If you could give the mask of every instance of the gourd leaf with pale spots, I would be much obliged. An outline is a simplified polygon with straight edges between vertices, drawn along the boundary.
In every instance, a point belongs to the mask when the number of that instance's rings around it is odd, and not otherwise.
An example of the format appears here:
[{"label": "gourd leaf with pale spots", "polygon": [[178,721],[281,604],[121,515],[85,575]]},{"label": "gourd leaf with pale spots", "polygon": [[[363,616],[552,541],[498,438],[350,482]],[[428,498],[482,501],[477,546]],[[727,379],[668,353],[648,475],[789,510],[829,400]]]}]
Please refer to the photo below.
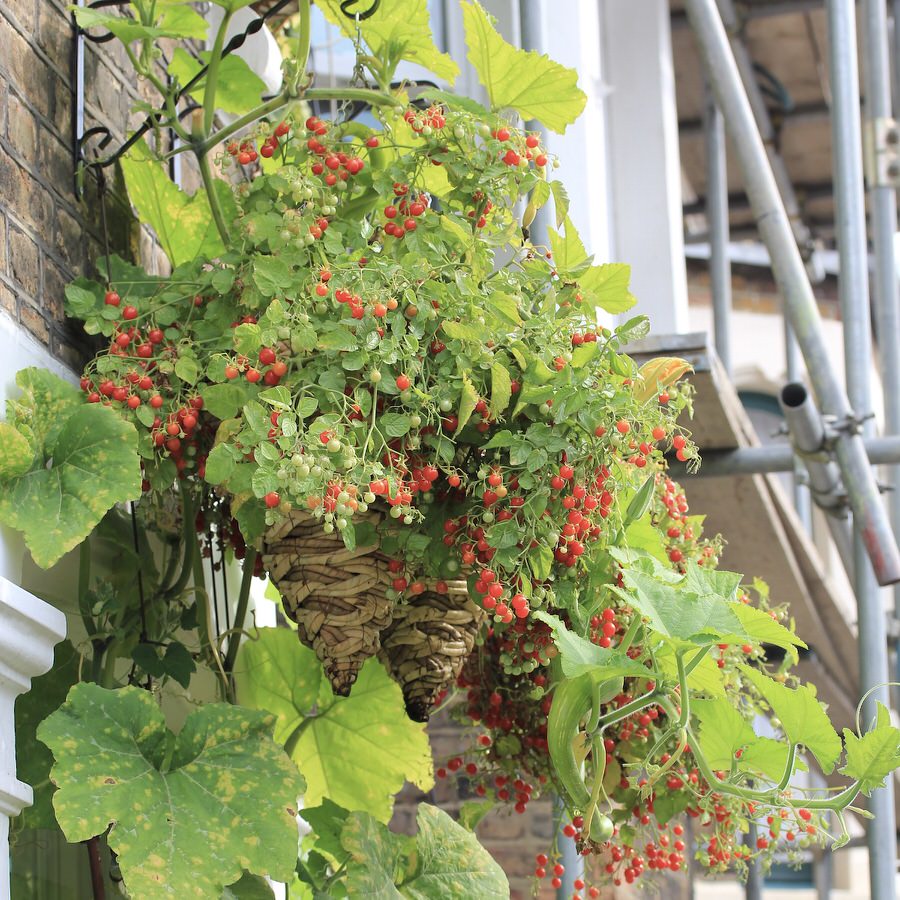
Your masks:
[{"label": "gourd leaf with pale spots", "polygon": [[299,644],[295,634],[285,629],[264,628],[242,645],[236,669],[238,695],[243,704],[267,710],[277,716],[275,739],[288,744],[291,754],[303,771],[309,785],[303,802],[311,808],[327,798],[348,809],[367,811],[383,822],[390,819],[394,795],[407,780],[427,791],[433,784],[432,761],[425,726],[411,722],[405,712],[400,687],[389,678],[377,660],[371,659],[364,665],[349,697],[334,697],[314,652]]},{"label": "gourd leaf with pale spots", "polygon": [[519,49],[508,43],[495,29],[490,18],[478,2],[462,3],[468,58],[485,88],[493,108],[511,108],[520,113],[524,119],[537,119],[552,131],[563,133],[568,125],[578,118],[586,105],[587,97],[578,87],[576,72],[536,52]]},{"label": "gourd leaf with pale spots", "polygon": [[24,433],[6,422],[0,422],[0,480],[23,474],[29,469],[34,456],[34,452],[28,438]]},{"label": "gourd leaf with pale spots", "polygon": [[272,738],[273,718],[261,713],[224,704],[211,704],[191,712],[177,737],[167,730],[159,705],[150,693],[130,686],[113,692],[87,682],[73,686],[64,705],[41,724],[37,736],[51,748],[56,761],[50,777],[59,788],[53,800],[57,819],[68,841],[84,841],[109,829],[108,843],[117,856],[129,894],[136,899],[165,897],[221,899],[224,887],[241,879],[244,870],[284,881],[292,877],[297,853],[296,802],[305,787],[301,774]]},{"label": "gourd leaf with pale spots", "polygon": [[239,880],[225,888],[221,900],[274,900],[274,895],[272,889],[265,879],[259,876],[245,872]]},{"label": "gourd leaf with pale spots", "polygon": [[880,701],[877,705],[877,714],[875,727],[860,737],[849,729],[843,729],[846,754],[846,763],[841,769],[841,774],[859,781],[861,791],[868,796],[876,789],[882,786],[886,777],[900,766],[900,731],[892,725],[889,711]]},{"label": "gourd leaf with pale spots", "polygon": [[448,814],[433,806],[420,804],[417,814],[418,833],[412,848],[412,839],[393,834],[370,816],[357,812],[350,816],[342,831],[342,844],[352,857],[347,869],[347,886],[350,897],[377,898],[381,900],[468,900],[475,897],[485,900],[509,898],[509,885],[504,872],[471,832],[453,820]]},{"label": "gourd leaf with pale spots", "polygon": [[77,682],[81,659],[74,647],[67,639],[55,646],[53,667],[46,673],[33,679],[30,690],[16,699],[15,712],[16,763],[18,777],[33,788],[33,804],[25,808],[15,822],[17,827],[39,829],[53,829],[57,827],[52,805],[52,798],[55,788],[48,778],[54,759],[46,746],[36,740],[36,730],[43,720],[62,705],[71,686]]},{"label": "gourd leaf with pale spots", "polygon": [[28,368],[18,374],[17,379],[24,392],[21,398],[9,404],[10,417],[18,431],[28,428],[33,436],[31,460],[27,469],[4,480],[0,487],[0,521],[21,532],[36,563],[46,569],[85,539],[114,504],[139,497],[141,490],[140,459],[136,450],[137,436],[134,426],[123,420],[110,408],[97,404],[82,404],[78,390],[49,372]]},{"label": "gourd leaf with pale spots", "polygon": [[[121,160],[128,196],[142,220],[153,228],[167,256],[174,266],[191,261],[198,257],[213,258],[224,252],[224,246],[215,225],[206,192],[200,189],[191,197],[172,182],[163,163],[156,159],[144,141],[134,145]],[[215,189],[227,223],[235,218],[236,206],[230,187],[223,181],[216,179]]]},{"label": "gourd leaf with pale spots", "polygon": [[[387,50],[394,59],[404,59],[423,66],[452,85],[459,73],[459,66],[450,56],[439,51],[435,44],[431,29],[427,0],[393,0],[381,4],[373,15],[359,21],[360,35],[376,57],[382,57]],[[357,23],[352,15],[348,17],[341,10],[341,0],[317,0],[317,6],[332,23],[340,27],[346,36],[352,38],[356,36]]]},{"label": "gourd leaf with pale spots", "polygon": [[815,755],[823,771],[827,775],[833,770],[842,752],[841,740],[830,721],[822,703],[817,699],[813,687],[805,684],[793,689],[775,681],[748,665],[740,665],[741,672],[759,692],[771,708],[773,713],[780,721],[783,732],[791,743],[802,744]]}]

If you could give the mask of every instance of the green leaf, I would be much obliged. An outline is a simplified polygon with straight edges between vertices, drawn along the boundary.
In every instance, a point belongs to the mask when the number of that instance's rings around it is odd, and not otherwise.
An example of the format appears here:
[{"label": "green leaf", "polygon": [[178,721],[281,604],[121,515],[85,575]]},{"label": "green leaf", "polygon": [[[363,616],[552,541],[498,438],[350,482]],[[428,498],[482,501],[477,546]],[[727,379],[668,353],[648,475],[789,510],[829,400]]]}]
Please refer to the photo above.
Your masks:
[{"label": "green leaf", "polygon": [[[375,659],[366,662],[348,698],[334,697],[314,653],[298,643],[296,635],[286,629],[260,628],[257,639],[245,641],[241,647],[236,676],[241,703],[268,710],[277,716],[275,739],[284,742],[291,738],[294,758],[301,762],[308,784],[305,803],[313,807],[327,798],[348,809],[366,810],[384,822],[390,818],[394,795],[407,779],[427,791],[433,783],[430,749],[424,726],[411,722],[405,714],[401,691]],[[315,704],[317,714],[309,716]]]},{"label": "green leaf", "polygon": [[273,900],[274,896],[271,886],[261,877],[245,872],[239,880],[225,888],[221,900]]},{"label": "green leaf", "polygon": [[301,775],[271,737],[273,717],[224,704],[209,704],[191,712],[177,738],[168,731],[156,700],[150,693],[131,686],[112,692],[89,682],[73,686],[65,704],[38,728],[38,737],[52,749],[56,762],[50,776],[59,789],[53,799],[57,818],[69,842],[84,841],[109,829],[108,843],[117,856],[130,893],[135,897],[190,896],[220,900],[224,886],[239,880],[244,869],[284,881],[292,877],[297,852],[296,801],[305,788]]},{"label": "green leaf", "polygon": [[291,281],[291,271],[288,265],[281,257],[259,255],[253,258],[253,280],[257,287],[264,296],[271,297],[288,289]]},{"label": "green leaf", "polygon": [[840,769],[840,773],[860,782],[860,790],[868,796],[876,789],[882,786],[886,778],[900,766],[900,731],[892,725],[889,711],[882,703],[878,701],[875,727],[860,737],[848,728],[843,730],[846,753],[846,764]]},{"label": "green leaf", "polygon": [[65,286],[66,312],[70,315],[85,320],[89,315],[98,311],[98,298],[94,292],[74,282]]},{"label": "green leaf", "polygon": [[591,260],[571,219],[566,217],[563,223],[563,231],[559,232],[552,229],[548,230],[551,249],[553,256],[553,263],[557,270],[565,274],[574,275],[584,270],[586,262]]},{"label": "green leaf", "polygon": [[[767,737],[759,737],[745,747],[738,765],[738,770],[759,774],[773,782],[780,782],[788,763],[789,747],[782,741]],[[800,759],[795,758],[795,771],[805,770],[806,766]]]},{"label": "green leaf", "polygon": [[532,615],[552,627],[554,640],[560,653],[563,674],[568,679],[573,679],[585,674],[589,674],[596,679],[602,681],[621,678],[623,676],[646,677],[647,669],[642,664],[631,659],[625,654],[613,648],[602,648],[568,629],[557,616],[538,610]]},{"label": "green leaf", "polygon": [[[363,39],[373,51],[376,57],[383,57],[389,49],[392,55],[422,65],[452,85],[459,73],[459,66],[449,55],[440,52],[435,44],[431,29],[427,0],[393,0],[380,5],[373,15],[359,22],[359,26]],[[317,5],[332,23],[339,26],[346,36],[355,38],[357,25],[353,17],[345,15],[340,8],[341,0],[318,0]]]},{"label": "green leaf", "polygon": [[204,402],[204,409],[217,418],[223,420],[234,417],[246,403],[256,395],[256,390],[250,383],[242,380],[203,387],[200,394]]},{"label": "green leaf", "polygon": [[832,771],[841,753],[842,747],[840,738],[834,729],[821,702],[817,700],[813,688],[805,684],[793,689],[774,681],[757,670],[747,665],[740,665],[742,673],[756,688],[772,709],[773,713],[780,721],[781,727],[790,742],[803,745],[815,755],[825,775]]},{"label": "green leaf", "polygon": [[43,445],[53,444],[68,416],[76,409],[83,405],[83,396],[75,386],[42,368],[30,367],[16,373],[16,384],[22,391],[22,395],[8,404],[8,417],[15,426],[26,425],[33,434],[33,445],[39,449]]},{"label": "green leaf", "polygon": [[544,180],[539,180],[533,187],[530,197],[530,201],[536,209],[542,208],[550,198],[551,194],[551,188],[549,183]]},{"label": "green leaf", "polygon": [[[225,249],[214,222],[206,192],[200,188],[193,196],[188,195],[170,180],[165,164],[157,160],[145,142],[140,141],[120,160],[129,197],[141,219],[152,227],[172,264],[176,266],[199,257],[212,258],[221,254]],[[215,181],[215,189],[220,203],[224,209],[226,221],[230,222],[236,215],[236,206],[229,186],[223,181]]]},{"label": "green leaf", "polygon": [[25,473],[30,468],[34,457],[34,451],[27,437],[18,429],[4,422],[0,422],[0,481]]},{"label": "green leaf", "polygon": [[467,375],[463,372],[462,379],[462,385],[460,405],[458,412],[458,423],[455,434],[457,434],[464,428],[474,411],[479,399],[478,394]]},{"label": "green leaf", "polygon": [[495,802],[490,799],[474,800],[463,802],[459,810],[459,821],[461,825],[470,831],[474,832],[479,824],[490,812],[495,807]]},{"label": "green leaf", "polygon": [[175,362],[174,371],[178,378],[190,385],[194,384],[199,376],[199,367],[197,361],[193,358],[189,356],[182,356]]},{"label": "green leaf", "polygon": [[638,300],[629,292],[630,266],[622,263],[608,263],[597,266],[591,266],[577,278],[585,301],[593,308],[599,308],[610,314],[618,314],[626,311],[635,305]]},{"label": "green leaf", "polygon": [[87,7],[73,6],[72,11],[80,27],[84,29],[98,28],[112,33],[124,43],[145,39],[156,40],[164,37],[201,39],[205,37],[208,26],[204,19],[185,3],[177,3],[167,0],[162,7],[162,15],[154,25],[145,25],[133,18],[111,14]]},{"label": "green leaf", "polygon": [[767,612],[740,602],[733,602],[731,608],[743,626],[742,632],[757,642],[770,644],[790,650],[796,647],[806,648],[807,646],[797,635],[772,618]]},{"label": "green leaf", "polygon": [[417,812],[418,835],[415,840],[415,849],[406,865],[402,864],[408,852],[410,839],[394,835],[370,816],[358,812],[349,818],[342,833],[342,843],[352,857],[348,867],[348,889],[351,896],[374,898],[407,898],[411,900],[492,900],[509,900],[509,884],[502,869],[470,831],[453,821],[448,814],[433,806],[421,803]]},{"label": "green leaf", "polygon": [[478,326],[454,321],[444,321],[441,326],[444,333],[450,338],[478,344],[482,344],[485,337],[484,329]]},{"label": "green leaf", "polygon": [[568,216],[569,204],[569,198],[568,193],[563,183],[559,181],[551,181],[549,185],[554,198],[556,227],[560,228]]},{"label": "green leaf", "polygon": [[255,0],[210,0],[216,5],[230,12],[234,12],[253,3]]},{"label": "green leaf", "polygon": [[655,475],[651,474],[646,479],[631,499],[627,508],[623,521],[623,526],[626,528],[630,525],[643,517],[649,508],[655,492]]},{"label": "green leaf", "polygon": [[[221,59],[217,76],[215,104],[217,108],[231,114],[239,116],[259,105],[261,97],[267,90],[266,85],[241,57],[233,53]],[[201,50],[199,60],[180,47],[176,47],[169,66],[169,73],[176,78],[181,86],[188,84],[200,70],[201,66],[208,63],[211,53]],[[193,98],[202,104],[205,92],[206,78],[202,77],[190,93]]]},{"label": "green leaf", "polygon": [[716,770],[721,769],[728,771],[735,760],[735,753],[756,740],[756,735],[752,727],[735,706],[733,700],[724,698],[713,700],[692,700],[690,712],[700,720],[699,743],[709,765]]},{"label": "green leaf", "polygon": [[631,591],[630,598],[641,613],[649,617],[653,628],[665,636],[685,640],[696,639],[704,643],[721,635],[740,634],[743,630],[740,621],[724,597],[713,594],[700,594],[690,589],[686,579],[674,584],[662,582],[652,575],[636,569],[624,569],[623,573],[625,584]]},{"label": "green leaf", "polygon": [[476,1],[462,4],[468,58],[486,89],[493,108],[512,108],[521,114],[524,119],[537,119],[552,131],[563,133],[568,125],[577,119],[585,107],[587,96],[577,87],[577,73],[536,52],[518,49],[508,43],[499,35],[485,11]]},{"label": "green leaf", "polygon": [[505,412],[509,404],[512,394],[510,373],[501,363],[495,362],[491,364],[491,395],[490,410],[492,417],[497,418]]},{"label": "green leaf", "polygon": [[396,413],[386,413],[379,418],[378,423],[380,428],[385,435],[391,438],[396,438],[401,437],[407,434],[412,426],[412,420],[409,415]]},{"label": "green leaf", "polygon": [[[73,407],[60,399],[62,393],[45,408],[38,405],[30,411],[36,439],[35,455],[29,470],[7,480],[0,492],[0,521],[21,532],[36,563],[46,569],[87,537],[108,510],[116,503],[134,499],[141,494],[140,458],[136,449],[137,435],[133,426],[119,417],[111,408],[96,403]],[[42,391],[34,391],[19,400],[20,410],[27,403],[40,403]]]},{"label": "green leaf", "polygon": [[23,810],[18,820],[21,827],[37,829],[41,828],[52,829],[57,827],[51,800],[55,789],[49,779],[53,758],[48,748],[35,738],[40,723],[63,704],[70,688],[78,680],[81,657],[70,642],[66,640],[56,645],[53,666],[50,671],[33,679],[30,690],[17,698],[15,705],[16,768],[18,777],[32,787],[34,795],[33,804]]},{"label": "green leaf", "polygon": [[315,848],[320,852],[326,853],[338,860],[342,860],[348,855],[341,844],[341,833],[350,813],[330,800],[326,799],[318,806],[310,808],[304,806],[300,816],[311,826],[315,834]]}]

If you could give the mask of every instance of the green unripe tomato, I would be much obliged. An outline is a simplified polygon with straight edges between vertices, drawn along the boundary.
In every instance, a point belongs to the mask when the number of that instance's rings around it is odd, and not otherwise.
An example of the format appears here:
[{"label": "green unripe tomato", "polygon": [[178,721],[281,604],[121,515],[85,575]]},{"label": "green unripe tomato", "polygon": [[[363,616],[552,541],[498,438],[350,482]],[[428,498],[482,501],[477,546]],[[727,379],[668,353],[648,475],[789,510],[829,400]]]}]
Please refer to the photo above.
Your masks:
[{"label": "green unripe tomato", "polygon": [[466,134],[465,130],[461,125],[456,125],[453,130],[454,137],[458,140],[460,140],[464,138]]},{"label": "green unripe tomato", "polygon": [[336,438],[331,438],[326,445],[326,449],[327,449],[329,453],[336,453],[340,451],[343,446],[340,440]]},{"label": "green unripe tomato", "polygon": [[345,530],[348,524],[348,520],[343,517],[337,518],[336,525],[339,530]]},{"label": "green unripe tomato", "polygon": [[403,518],[403,523],[406,525],[410,525],[414,522],[414,517],[411,515],[405,515]]},{"label": "green unripe tomato", "polygon": [[368,491],[363,495],[363,499],[366,504],[370,504],[374,503],[376,499],[376,495],[370,491]]},{"label": "green unripe tomato", "polygon": [[410,423],[412,428],[416,428],[420,427],[422,420],[420,416],[415,414],[410,417]]},{"label": "green unripe tomato", "polygon": [[326,522],[323,526],[323,530],[325,534],[330,534],[334,532],[334,524],[331,522]]},{"label": "green unripe tomato", "polygon": [[396,519],[400,518],[403,514],[402,510],[399,506],[395,506],[390,508],[390,512],[389,513],[391,517]]},{"label": "green unripe tomato", "polygon": [[412,391],[407,389],[400,392],[400,399],[402,403],[407,404],[411,402],[413,398],[413,394]]},{"label": "green unripe tomato", "polygon": [[439,409],[443,412],[449,412],[453,409],[453,405],[450,400],[445,398],[439,402]]},{"label": "green unripe tomato", "polygon": [[370,382],[374,384],[380,383],[382,379],[382,375],[380,371],[375,369],[370,372],[369,377]]}]

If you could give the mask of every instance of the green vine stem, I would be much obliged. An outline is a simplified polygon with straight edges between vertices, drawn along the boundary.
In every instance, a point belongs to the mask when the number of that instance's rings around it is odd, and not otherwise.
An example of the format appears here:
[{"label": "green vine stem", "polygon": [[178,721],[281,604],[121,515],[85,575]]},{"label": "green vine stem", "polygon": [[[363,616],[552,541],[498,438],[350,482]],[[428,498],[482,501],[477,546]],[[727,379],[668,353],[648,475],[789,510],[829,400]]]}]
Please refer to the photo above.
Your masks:
[{"label": "green vine stem", "polygon": [[231,634],[224,662],[225,671],[229,676],[233,672],[248,610],[250,590],[258,552],[255,548],[248,548],[243,564],[242,580],[234,620],[234,627]]},{"label": "green vine stem", "polygon": [[233,14],[230,7],[226,6],[220,25],[215,38],[208,65],[203,103],[203,138],[208,137],[212,129],[216,107],[215,103],[218,84],[218,75],[226,33]]},{"label": "green vine stem", "polygon": [[203,152],[197,152],[196,157],[203,184],[209,200],[210,209],[217,229],[224,244],[228,248],[231,239],[229,231],[219,199],[215,189],[215,180],[212,174],[207,154]]}]

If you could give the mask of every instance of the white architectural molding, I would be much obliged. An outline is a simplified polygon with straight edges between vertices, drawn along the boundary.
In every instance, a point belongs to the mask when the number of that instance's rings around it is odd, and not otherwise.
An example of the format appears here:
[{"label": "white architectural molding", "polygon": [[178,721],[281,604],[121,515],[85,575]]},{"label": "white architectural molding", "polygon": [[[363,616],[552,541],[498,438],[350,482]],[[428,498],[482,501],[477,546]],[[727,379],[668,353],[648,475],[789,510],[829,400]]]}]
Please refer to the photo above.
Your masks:
[{"label": "white architectural molding", "polygon": [[33,801],[32,788],[16,778],[14,707],[16,698],[29,690],[32,678],[49,670],[52,666],[54,646],[66,635],[66,620],[63,613],[0,576],[0,900],[9,900],[9,821]]}]

